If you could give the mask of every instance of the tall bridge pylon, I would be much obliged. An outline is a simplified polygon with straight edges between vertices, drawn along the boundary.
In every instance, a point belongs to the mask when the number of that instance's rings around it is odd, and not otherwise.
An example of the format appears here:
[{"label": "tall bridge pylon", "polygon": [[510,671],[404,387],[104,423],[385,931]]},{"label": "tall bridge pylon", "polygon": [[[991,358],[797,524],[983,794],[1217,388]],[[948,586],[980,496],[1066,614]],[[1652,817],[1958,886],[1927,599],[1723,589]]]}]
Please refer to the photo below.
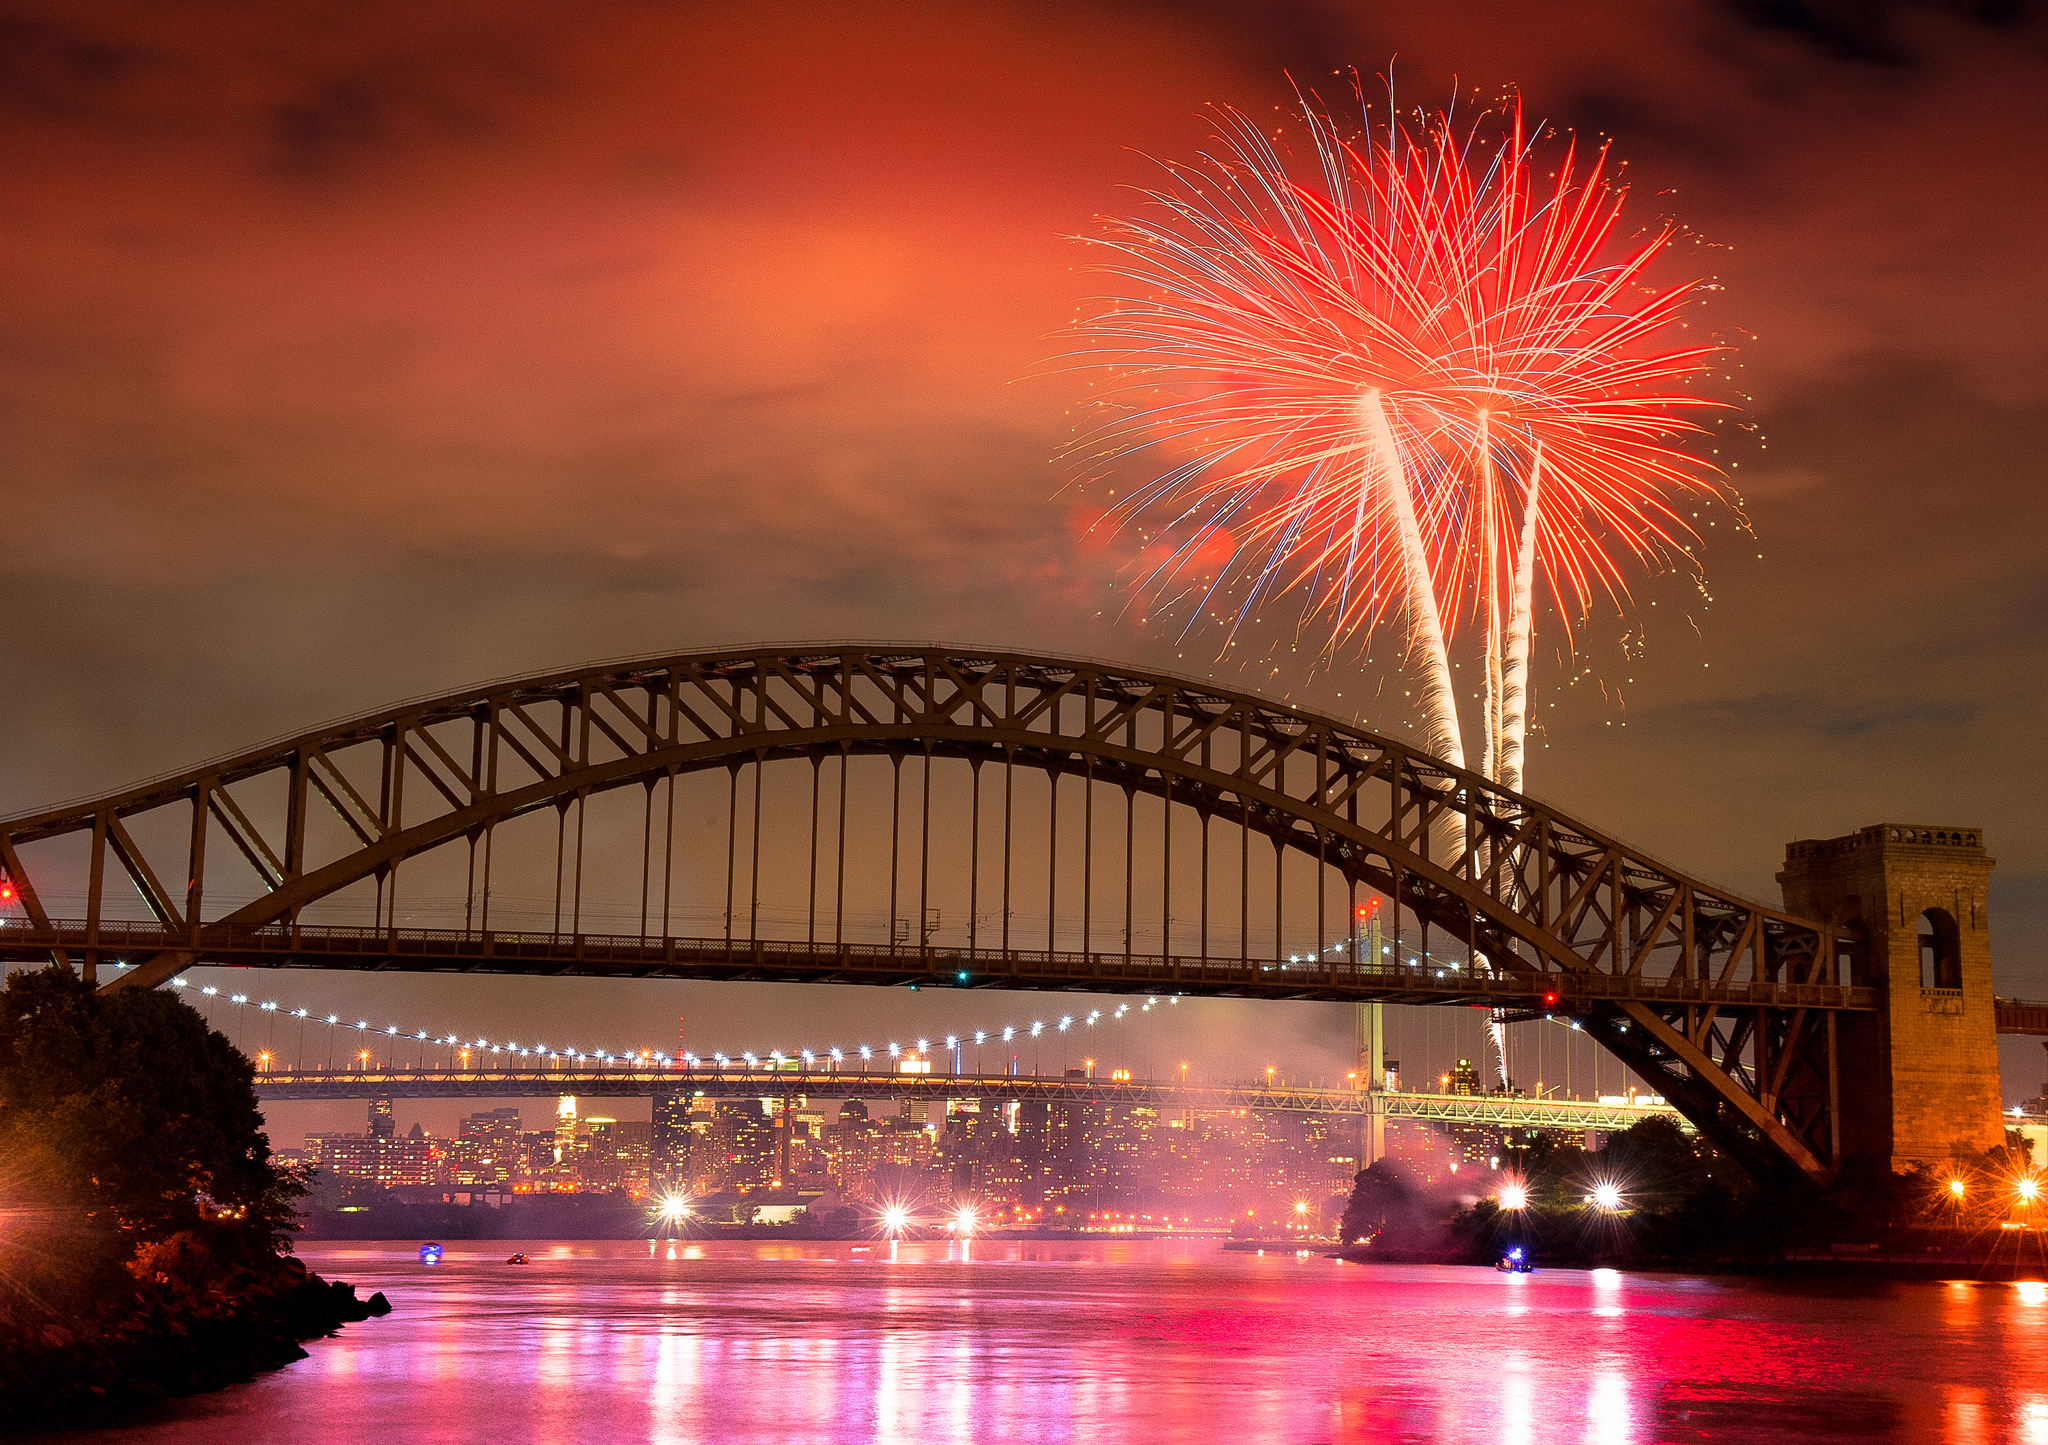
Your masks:
[{"label": "tall bridge pylon", "polygon": [[[27,915],[0,929],[0,957],[71,962],[95,980],[116,958],[128,966],[107,988],[152,987],[194,963],[1070,989],[1130,993],[1488,1004],[1525,1017],[1564,1013],[1748,1167],[1826,1186],[1843,1158],[1839,1019],[1876,1014],[1883,990],[1844,975],[1844,928],[1772,909],[1699,881],[1551,807],[1344,721],[1207,682],[1084,659],[928,645],[814,644],[649,657],[485,684],[319,728],[129,790],[0,822],[0,860]],[[1358,910],[1384,899],[1381,954],[1366,958]],[[457,898],[442,927],[419,926],[414,902]]]},{"label": "tall bridge pylon", "polygon": [[[1839,1019],[1840,1046],[1855,1063],[1852,1088],[1842,1102],[1840,1127],[1844,1160],[1881,1169],[1940,1160],[1957,1150],[1985,1150],[2004,1143],[1996,1033],[2007,1009],[1993,995],[1989,939],[1988,880],[1993,863],[1976,828],[1880,824],[1839,838],[1791,843],[1779,878],[1788,906],[1829,920],[1840,934],[1852,983],[1877,989],[1885,1002],[1880,1010]],[[2012,1019],[2013,1032],[2037,1032],[2025,1019]]]}]

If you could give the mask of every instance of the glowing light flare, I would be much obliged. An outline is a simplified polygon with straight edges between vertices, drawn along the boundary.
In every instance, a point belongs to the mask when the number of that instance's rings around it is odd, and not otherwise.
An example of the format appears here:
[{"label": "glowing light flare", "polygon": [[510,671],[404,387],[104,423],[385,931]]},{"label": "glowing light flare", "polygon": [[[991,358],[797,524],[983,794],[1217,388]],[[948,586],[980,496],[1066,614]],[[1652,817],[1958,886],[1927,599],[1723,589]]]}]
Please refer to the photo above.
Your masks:
[{"label": "glowing light flare", "polygon": [[1592,1202],[1601,1210],[1611,1212],[1618,1210],[1622,1207],[1623,1197],[1619,1186],[1612,1182],[1603,1180],[1595,1183],[1591,1195]]},{"label": "glowing light flare", "polygon": [[1528,1192],[1525,1186],[1518,1182],[1504,1182],[1498,1191],[1497,1198],[1500,1209],[1511,1211],[1518,1211],[1528,1207]]}]

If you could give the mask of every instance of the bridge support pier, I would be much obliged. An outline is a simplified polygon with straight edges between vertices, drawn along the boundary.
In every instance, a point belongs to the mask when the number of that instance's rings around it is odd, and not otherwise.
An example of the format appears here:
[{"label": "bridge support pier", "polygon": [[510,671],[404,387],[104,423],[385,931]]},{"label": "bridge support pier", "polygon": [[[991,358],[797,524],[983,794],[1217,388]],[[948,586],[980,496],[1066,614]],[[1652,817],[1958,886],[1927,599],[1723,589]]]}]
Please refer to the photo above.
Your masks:
[{"label": "bridge support pier", "polygon": [[1784,871],[1778,875],[1788,912],[1833,924],[1846,935],[1844,982],[1881,988],[1885,1004],[1878,1012],[1845,1012],[1839,1020],[1838,1157],[1850,1175],[1909,1169],[2004,1143],[1987,909],[1988,876],[1995,861],[1984,851],[1980,829],[1883,824],[1830,840],[1804,840],[1788,845]]}]

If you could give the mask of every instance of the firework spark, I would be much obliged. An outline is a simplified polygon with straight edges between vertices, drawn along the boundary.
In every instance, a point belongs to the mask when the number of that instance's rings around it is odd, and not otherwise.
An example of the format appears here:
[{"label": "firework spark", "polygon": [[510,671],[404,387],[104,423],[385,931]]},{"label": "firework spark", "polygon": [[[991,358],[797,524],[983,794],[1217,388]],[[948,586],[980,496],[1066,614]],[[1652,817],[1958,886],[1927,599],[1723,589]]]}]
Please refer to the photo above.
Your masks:
[{"label": "firework spark", "polygon": [[1307,155],[1298,166],[1248,117],[1222,109],[1220,147],[1145,194],[1145,211],[1098,237],[1126,291],[1081,322],[1089,362],[1113,368],[1109,418],[1075,446],[1110,476],[1135,456],[1154,473],[1113,507],[1110,525],[1135,525],[1165,546],[1145,590],[1234,631],[1264,603],[1294,593],[1306,617],[1327,623],[1330,652],[1398,615],[1422,672],[1431,750],[1465,765],[1448,649],[1460,627],[1476,622],[1485,635],[1486,709],[1480,767],[1519,788],[1537,582],[1568,629],[1600,595],[1626,601],[1625,564],[1691,555],[1692,529],[1672,503],[1682,493],[1718,494],[1718,472],[1675,444],[1702,429],[1690,416],[1715,403],[1685,388],[1715,360],[1717,344],[1667,341],[1701,284],[1652,285],[1647,268],[1676,238],[1669,226],[1627,241],[1618,230],[1623,196],[1603,148],[1585,163],[1572,145],[1546,160],[1514,104],[1461,127],[1444,113],[1374,124],[1361,99],[1356,136],[1311,102],[1299,108]]}]

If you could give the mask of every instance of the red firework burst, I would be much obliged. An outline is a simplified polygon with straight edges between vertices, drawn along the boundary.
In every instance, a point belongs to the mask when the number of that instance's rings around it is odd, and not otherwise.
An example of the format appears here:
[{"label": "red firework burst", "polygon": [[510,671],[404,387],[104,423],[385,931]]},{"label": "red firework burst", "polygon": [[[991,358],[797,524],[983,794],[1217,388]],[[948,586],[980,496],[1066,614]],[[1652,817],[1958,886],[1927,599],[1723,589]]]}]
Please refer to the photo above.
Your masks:
[{"label": "red firework burst", "polygon": [[[1092,361],[1115,369],[1111,419],[1076,446],[1107,466],[1138,452],[1157,458],[1157,474],[1117,504],[1117,519],[1165,532],[1172,558],[1150,581],[1198,582],[1205,614],[1243,582],[1232,625],[1265,598],[1297,587],[1340,642],[1413,596],[1413,571],[1404,563],[1400,490],[1408,492],[1444,634],[1476,614],[1493,634],[1508,626],[1526,522],[1535,561],[1567,627],[1600,593],[1625,597],[1624,562],[1690,552],[1694,532],[1673,504],[1678,495],[1720,492],[1718,472],[1677,444],[1701,429],[1688,415],[1718,404],[1688,389],[1721,348],[1685,334],[1684,312],[1703,284],[1652,285],[1647,269],[1676,239],[1670,226],[1627,239],[1618,231],[1623,201],[1604,148],[1585,162],[1569,143],[1546,162],[1515,105],[1461,126],[1442,113],[1343,134],[1328,114],[1304,103],[1305,161],[1292,167],[1273,140],[1239,112],[1222,110],[1222,148],[1145,194],[1150,205],[1099,239],[1119,255],[1103,268],[1129,285],[1080,326]],[[1360,406],[1368,398],[1382,409],[1396,455],[1380,456]],[[1219,528],[1233,541],[1227,565],[1211,567]]]}]

